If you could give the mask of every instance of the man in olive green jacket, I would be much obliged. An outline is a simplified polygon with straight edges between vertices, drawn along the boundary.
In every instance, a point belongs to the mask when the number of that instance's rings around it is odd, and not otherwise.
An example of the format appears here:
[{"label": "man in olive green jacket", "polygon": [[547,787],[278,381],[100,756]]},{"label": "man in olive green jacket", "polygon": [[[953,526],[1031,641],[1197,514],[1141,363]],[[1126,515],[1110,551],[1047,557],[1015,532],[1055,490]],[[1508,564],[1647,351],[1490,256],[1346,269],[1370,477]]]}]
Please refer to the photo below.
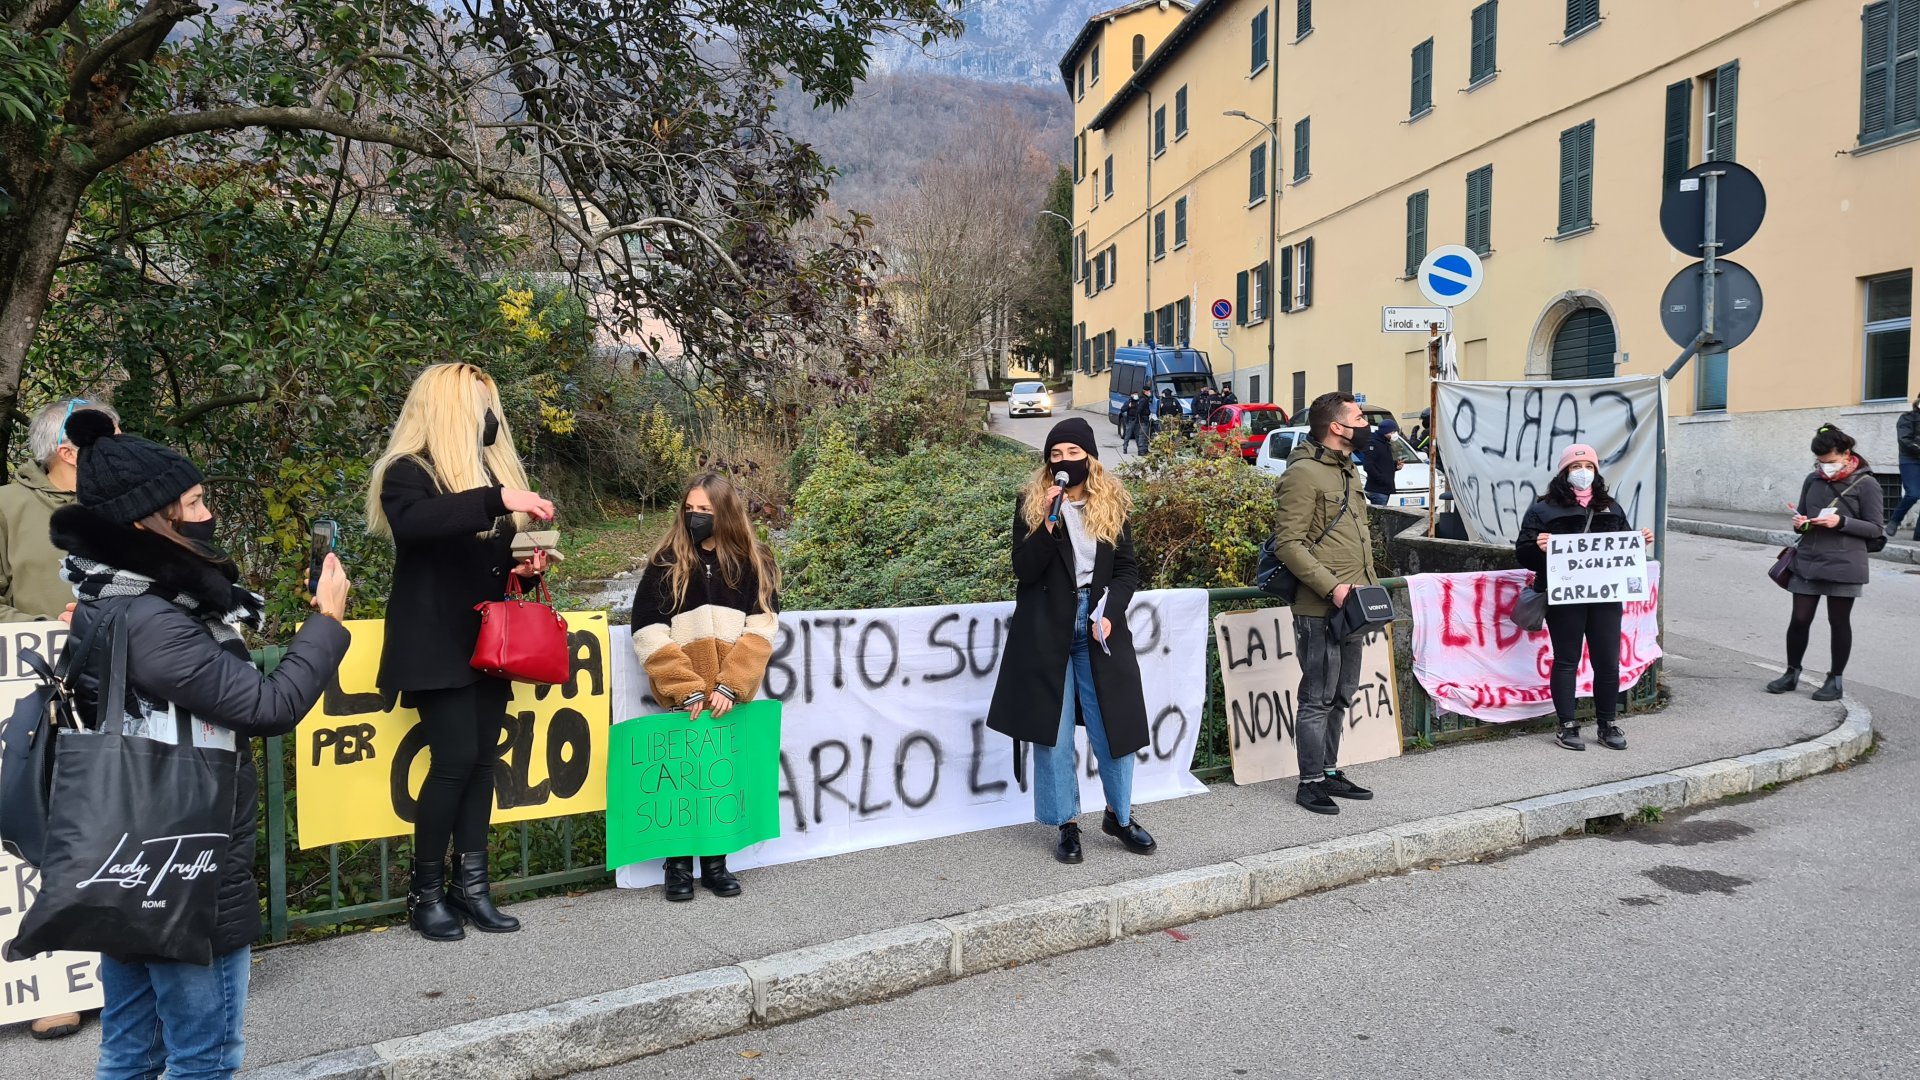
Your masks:
[{"label": "man in olive green jacket", "polygon": [[[114,417],[117,430],[118,417],[110,407],[76,399],[48,406],[37,412],[28,429],[30,461],[19,468],[14,482],[0,487],[0,624],[57,618],[74,599],[71,585],[62,578],[61,567],[65,554],[50,542],[50,519],[55,510],[74,501],[76,450],[65,438],[65,423],[75,410],[96,409]],[[79,1032],[82,1022],[79,1013],[43,1017],[30,1025],[35,1039],[61,1038]]]},{"label": "man in olive green jacket", "polygon": [[1292,606],[1301,680],[1296,699],[1296,744],[1301,777],[1295,802],[1315,813],[1338,814],[1334,798],[1371,799],[1372,792],[1351,782],[1336,767],[1341,736],[1361,672],[1363,635],[1341,643],[1332,638],[1328,617],[1355,585],[1377,584],[1364,485],[1358,477],[1352,454],[1369,444],[1368,421],[1350,393],[1321,394],[1309,409],[1310,437],[1293,451],[1278,486],[1275,554],[1301,583]]}]

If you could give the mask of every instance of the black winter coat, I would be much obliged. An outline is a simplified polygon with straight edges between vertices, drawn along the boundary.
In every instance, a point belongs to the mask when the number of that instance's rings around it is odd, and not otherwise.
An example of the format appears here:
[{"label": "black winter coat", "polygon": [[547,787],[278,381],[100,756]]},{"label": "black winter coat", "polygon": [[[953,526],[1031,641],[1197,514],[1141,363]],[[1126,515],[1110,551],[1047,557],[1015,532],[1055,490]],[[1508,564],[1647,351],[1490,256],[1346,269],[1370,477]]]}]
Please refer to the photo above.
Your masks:
[{"label": "black winter coat", "polygon": [[[147,699],[165,701],[196,719],[236,732],[240,757],[230,845],[223,860],[212,949],[219,956],[253,943],[261,934],[260,893],[253,877],[259,797],[258,777],[246,739],[288,733],[309,713],[335,675],[351,640],[342,624],[324,616],[310,617],[288,644],[286,654],[272,675],[264,677],[251,662],[244,644],[217,642],[203,624],[160,596],[149,594],[128,602],[128,685]],[[66,551],[155,579],[156,593],[193,595],[206,608],[223,611],[230,603],[229,585],[219,570],[165,538],[109,522],[78,506],[65,508],[53,517],[53,541]],[[74,611],[72,631],[77,638],[89,633],[102,612],[95,602],[83,602]]]},{"label": "black winter coat", "polygon": [[1804,481],[1799,503],[1799,513],[1810,518],[1818,516],[1826,507],[1833,506],[1840,515],[1840,524],[1835,528],[1807,526],[1802,531],[1793,560],[1793,574],[1806,580],[1850,584],[1867,584],[1870,577],[1868,543],[1884,536],[1885,518],[1884,493],[1869,467],[1863,460],[1857,472],[1836,484],[1815,469]]},{"label": "black winter coat", "polygon": [[[500,485],[444,494],[430,473],[418,463],[401,458],[388,467],[381,487],[381,502],[391,527],[396,553],[377,685],[388,692],[463,688],[484,677],[470,665],[481,623],[475,605],[504,598],[509,572],[518,561],[512,553],[513,522],[504,505]],[[499,523],[493,536],[481,536]]]},{"label": "black winter coat", "polygon": [[1617,502],[1609,496],[1604,503],[1595,496],[1591,526],[1587,525],[1588,507],[1556,504],[1543,497],[1535,502],[1525,515],[1515,545],[1516,558],[1521,567],[1534,573],[1534,588],[1542,588],[1547,566],[1546,553],[1537,547],[1540,534],[1560,535],[1584,533],[1632,532],[1634,528]]},{"label": "black winter coat", "polygon": [[[1078,602],[1074,550],[1063,521],[1050,532],[1043,526],[1030,533],[1017,498],[1012,534],[1012,565],[1016,581],[1016,606],[1009,625],[988,717],[988,727],[1017,740],[1053,746],[1057,737]],[[1126,614],[1138,585],[1136,558],[1128,526],[1123,528],[1115,543],[1098,543],[1090,587],[1093,604],[1107,591],[1105,614],[1112,624],[1108,653],[1089,638],[1091,665],[1110,750],[1116,757],[1136,752],[1150,741],[1140,672]]]},{"label": "black winter coat", "polygon": [[1372,435],[1364,456],[1364,466],[1366,477],[1364,488],[1369,493],[1392,495],[1397,489],[1397,465],[1390,432],[1375,431]]}]

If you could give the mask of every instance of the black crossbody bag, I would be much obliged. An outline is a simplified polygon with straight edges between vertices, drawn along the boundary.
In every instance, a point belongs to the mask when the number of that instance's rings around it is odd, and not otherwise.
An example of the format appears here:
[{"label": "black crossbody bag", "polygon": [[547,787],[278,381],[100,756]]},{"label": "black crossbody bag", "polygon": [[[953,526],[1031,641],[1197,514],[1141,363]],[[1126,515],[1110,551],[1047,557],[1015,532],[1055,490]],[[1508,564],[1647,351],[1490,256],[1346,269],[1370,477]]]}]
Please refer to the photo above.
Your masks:
[{"label": "black crossbody bag", "polygon": [[[1255,586],[1291,605],[1296,598],[1300,581],[1277,555],[1277,537],[1270,537],[1262,550],[1255,577]],[[1351,498],[1351,483],[1348,482],[1339,511],[1322,533],[1309,544],[1309,550],[1315,549],[1326,540],[1348,512]]]}]

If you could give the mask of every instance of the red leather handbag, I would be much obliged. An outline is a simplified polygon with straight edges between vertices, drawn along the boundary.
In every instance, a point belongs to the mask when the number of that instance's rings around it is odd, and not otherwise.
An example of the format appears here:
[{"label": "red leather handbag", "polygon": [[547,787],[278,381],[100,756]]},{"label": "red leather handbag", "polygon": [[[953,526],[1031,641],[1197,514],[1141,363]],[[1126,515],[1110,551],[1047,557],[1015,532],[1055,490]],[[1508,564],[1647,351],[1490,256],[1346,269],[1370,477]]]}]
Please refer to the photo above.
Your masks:
[{"label": "red leather handbag", "polygon": [[566,681],[570,668],[566,621],[551,607],[551,596],[542,579],[537,590],[538,600],[525,598],[518,575],[509,575],[507,599],[475,605],[482,620],[470,666],[494,677],[533,683],[556,684]]}]

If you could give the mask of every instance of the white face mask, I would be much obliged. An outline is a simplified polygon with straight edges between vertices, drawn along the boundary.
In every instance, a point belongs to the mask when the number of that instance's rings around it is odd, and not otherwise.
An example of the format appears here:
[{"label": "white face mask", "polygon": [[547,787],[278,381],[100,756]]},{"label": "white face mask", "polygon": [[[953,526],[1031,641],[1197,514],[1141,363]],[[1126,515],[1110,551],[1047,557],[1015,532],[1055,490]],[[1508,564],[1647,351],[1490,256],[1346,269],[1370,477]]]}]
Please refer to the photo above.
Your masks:
[{"label": "white face mask", "polygon": [[1817,466],[1824,476],[1831,477],[1839,473],[1844,466],[1844,462],[1817,462]]},{"label": "white face mask", "polygon": [[1577,490],[1587,490],[1591,488],[1595,480],[1596,473],[1590,469],[1574,469],[1569,472],[1568,479],[1571,486]]}]

